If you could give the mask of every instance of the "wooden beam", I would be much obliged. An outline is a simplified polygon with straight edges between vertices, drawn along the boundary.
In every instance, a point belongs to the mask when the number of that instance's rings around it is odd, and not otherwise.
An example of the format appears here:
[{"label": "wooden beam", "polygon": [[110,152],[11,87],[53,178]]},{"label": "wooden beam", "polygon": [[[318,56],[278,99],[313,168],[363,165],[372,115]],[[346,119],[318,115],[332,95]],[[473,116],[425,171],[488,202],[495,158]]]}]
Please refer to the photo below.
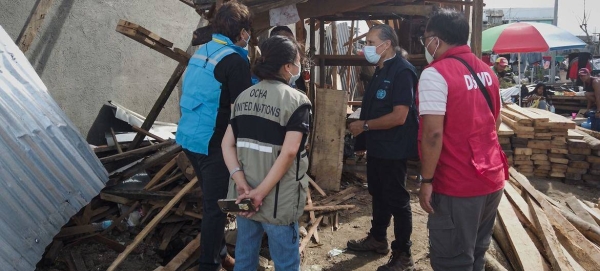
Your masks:
[{"label": "wooden beam", "polygon": [[50,7],[52,6],[53,0],[37,0],[34,5],[30,14],[16,41],[16,43],[21,51],[24,53],[28,50],[31,44],[35,38],[41,27]]},{"label": "wooden beam", "polygon": [[323,216],[319,216],[316,220],[312,225],[308,232],[307,236],[302,239],[299,250],[299,251],[301,255],[303,251],[308,244],[308,243],[313,235],[318,229],[318,227],[321,222],[323,218]]},{"label": "wooden beam", "polygon": [[158,142],[162,142],[166,141],[166,140],[154,134],[139,127],[134,125],[132,125],[132,129],[137,132],[145,134],[145,135],[158,141]]},{"label": "wooden beam", "polygon": [[483,24],[483,0],[473,0],[472,26],[471,39],[471,49],[473,53],[479,57],[483,56],[482,55],[482,34],[483,28],[482,30]]},{"label": "wooden beam", "polygon": [[170,160],[167,164],[156,173],[152,179],[148,182],[144,188],[144,190],[147,190],[154,186],[157,183],[170,171],[175,167],[177,159],[176,155],[174,158]]},{"label": "wooden beam", "polygon": [[392,14],[414,16],[428,16],[434,11],[434,7],[431,5],[405,5],[401,6],[375,6],[363,7],[355,11],[363,13],[367,13],[374,14],[372,13],[381,14]]},{"label": "wooden beam", "polygon": [[[360,0],[330,0],[326,1],[318,0],[310,0],[305,2],[296,4],[300,18],[315,18],[332,14],[332,10],[334,10],[338,13],[355,10],[365,7],[387,2],[390,0],[372,0],[368,1]],[[253,21],[253,29],[258,30],[270,28],[270,20],[268,11],[264,11],[256,14]]]},{"label": "wooden beam", "polygon": [[100,161],[105,164],[117,161],[128,158],[139,156],[143,156],[147,154],[155,151],[175,144],[175,140],[169,140],[164,142],[157,144],[141,148],[132,150],[114,155],[101,158],[100,157]]},{"label": "wooden beam", "polygon": [[506,197],[503,195],[498,208],[498,214],[502,225],[509,238],[511,245],[515,252],[520,267],[524,270],[544,270],[543,258],[531,239],[530,239],[525,230],[518,220],[515,212]]},{"label": "wooden beam", "polygon": [[576,215],[580,218],[589,223],[593,225],[598,225],[594,219],[587,210],[585,210],[581,202],[574,196],[570,196],[572,197],[568,197],[565,201],[567,204]]},{"label": "wooden beam", "polygon": [[549,260],[554,271],[574,271],[574,269],[569,262],[563,253],[561,246],[556,236],[552,225],[541,208],[528,197],[527,196],[529,206],[532,211],[532,215],[538,232],[538,236],[542,242]]},{"label": "wooden beam", "polygon": [[110,265],[107,271],[115,271],[116,269],[144,238],[151,232],[173,207],[176,203],[180,201],[183,196],[198,182],[197,177],[191,181],[180,191],[177,194],[152,220],[136,237],[132,243],[128,245],[124,252],[120,253],[116,260]]},{"label": "wooden beam", "polygon": [[453,5],[466,6],[471,6],[475,3],[473,1],[465,0],[466,1],[446,0],[425,0],[426,3],[437,3]]},{"label": "wooden beam", "polygon": [[120,154],[123,153],[122,149],[118,141],[115,133],[112,127],[110,129],[111,136],[112,138],[118,153]]},{"label": "wooden beam", "polygon": [[148,37],[137,30],[118,25],[117,24],[116,31],[156,51],[172,59],[181,63],[187,63],[190,57],[189,55],[180,49],[176,48],[171,49],[167,47],[155,40]]},{"label": "wooden beam", "polygon": [[198,249],[200,244],[201,234],[199,233],[196,238],[186,245],[186,247],[182,250],[164,267],[163,271],[176,271],[181,265],[185,263],[188,258]]},{"label": "wooden beam", "polygon": [[[153,107],[140,128],[147,131],[151,128],[170,96],[172,92],[181,78],[187,67],[187,63],[179,63],[172,74],[169,80],[163,89],[160,95],[156,101]],[[142,142],[145,136],[143,133],[138,133],[130,145],[130,149],[134,149],[138,147]]]},{"label": "wooden beam", "polygon": [[522,188],[538,202],[544,211],[557,232],[567,237],[568,242],[565,247],[584,268],[592,270],[600,266],[600,250],[580,232],[556,209],[544,198],[542,193],[536,190],[529,182],[526,177],[521,174],[511,167],[509,171],[512,179],[520,184]]}]

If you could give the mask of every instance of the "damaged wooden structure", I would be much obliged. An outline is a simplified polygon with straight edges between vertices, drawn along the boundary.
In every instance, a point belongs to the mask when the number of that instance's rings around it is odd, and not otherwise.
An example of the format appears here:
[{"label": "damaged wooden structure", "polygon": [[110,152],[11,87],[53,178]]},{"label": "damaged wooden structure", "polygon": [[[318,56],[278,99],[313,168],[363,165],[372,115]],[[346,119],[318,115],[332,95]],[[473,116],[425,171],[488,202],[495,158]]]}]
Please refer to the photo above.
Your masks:
[{"label": "damaged wooden structure", "polygon": [[[195,175],[180,146],[148,132],[152,127],[165,104],[185,72],[190,55],[159,35],[133,22],[122,20],[116,24],[116,31],[137,42],[178,62],[177,66],[141,126],[132,128],[138,133],[129,144],[120,144],[112,132],[115,146],[100,146],[95,152],[106,167],[119,168],[111,173],[108,187],[65,226],[47,249],[44,259],[48,261],[61,260],[74,270],[83,270],[87,268],[78,253],[60,254],[63,248],[87,242],[101,243],[120,254],[107,270],[116,270],[141,243],[158,242],[159,251],[166,251],[173,240],[183,240],[187,245],[166,264],[156,270],[186,270],[194,265],[199,255],[199,222],[202,218],[200,180]],[[389,24],[397,30],[404,47],[409,51],[411,61],[422,67],[425,63],[424,50],[417,43],[419,35],[416,31],[426,22],[426,17],[438,7],[453,7],[473,16],[475,49],[481,40],[476,38],[482,23],[475,14],[482,8],[483,1],[419,0],[377,0],[373,1],[343,0],[291,0],[279,1],[247,0],[242,2],[249,6],[254,15],[254,33],[266,32],[270,27],[269,15],[270,9],[295,4],[301,19],[296,25],[298,40],[307,46],[312,64],[308,95],[313,102],[316,119],[310,144],[311,152],[311,173],[315,178],[309,189],[306,211],[305,223],[309,228],[301,243],[301,251],[305,250],[311,240],[319,242],[318,230],[319,225],[330,225],[335,229],[339,227],[338,212],[355,207],[342,204],[353,197],[359,187],[352,186],[342,189],[340,182],[344,131],[348,100],[348,94],[346,90],[327,89],[325,78],[333,72],[325,67],[342,67],[368,65],[364,59],[354,53],[353,47],[357,39],[353,28],[347,45],[349,54],[343,55],[326,55],[324,50],[325,25],[330,22],[344,20],[367,20],[369,24]],[[209,19],[223,1],[191,0],[179,0],[195,9],[204,19]],[[123,245],[107,237],[112,231],[125,231],[132,226],[141,230],[132,242]],[[307,37],[302,30],[306,29],[304,19],[308,19],[308,32],[311,44],[306,44]],[[319,54],[317,54],[316,39],[317,29],[320,39]],[[327,191],[340,191],[328,197]],[[109,227],[104,227],[105,221],[112,221]]]}]

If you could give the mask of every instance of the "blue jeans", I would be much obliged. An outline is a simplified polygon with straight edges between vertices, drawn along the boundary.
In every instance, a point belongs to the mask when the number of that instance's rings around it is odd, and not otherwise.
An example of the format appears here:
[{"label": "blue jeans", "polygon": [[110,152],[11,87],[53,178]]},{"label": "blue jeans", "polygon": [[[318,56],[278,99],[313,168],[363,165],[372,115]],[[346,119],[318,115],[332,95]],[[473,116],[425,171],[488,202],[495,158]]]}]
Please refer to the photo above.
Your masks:
[{"label": "blue jeans", "polygon": [[295,222],[289,225],[276,225],[258,222],[238,215],[236,219],[238,230],[235,251],[235,259],[236,259],[234,271],[242,271],[257,270],[259,262],[259,255],[263,234],[265,231],[268,237],[269,250],[275,266],[275,270],[296,271],[300,270],[299,238],[298,235],[298,223]]}]

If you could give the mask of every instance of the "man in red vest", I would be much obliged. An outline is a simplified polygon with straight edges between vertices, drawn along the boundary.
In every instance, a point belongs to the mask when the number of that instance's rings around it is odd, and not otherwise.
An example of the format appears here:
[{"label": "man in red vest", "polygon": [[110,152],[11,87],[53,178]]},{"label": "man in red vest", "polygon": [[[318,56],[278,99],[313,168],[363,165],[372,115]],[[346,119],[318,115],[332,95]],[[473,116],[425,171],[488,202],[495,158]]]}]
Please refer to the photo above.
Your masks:
[{"label": "man in red vest", "polygon": [[499,83],[491,68],[475,56],[467,45],[469,33],[469,24],[463,14],[456,11],[441,9],[430,18],[424,35],[421,39],[430,65],[422,72],[418,88],[418,104],[421,117],[419,132],[419,146],[422,165],[421,174],[420,205],[429,215],[428,222],[431,266],[435,270],[484,270],[484,255],[489,246],[497,209],[503,192],[504,183],[508,176],[508,164],[499,144],[496,132],[501,122],[500,111]]}]

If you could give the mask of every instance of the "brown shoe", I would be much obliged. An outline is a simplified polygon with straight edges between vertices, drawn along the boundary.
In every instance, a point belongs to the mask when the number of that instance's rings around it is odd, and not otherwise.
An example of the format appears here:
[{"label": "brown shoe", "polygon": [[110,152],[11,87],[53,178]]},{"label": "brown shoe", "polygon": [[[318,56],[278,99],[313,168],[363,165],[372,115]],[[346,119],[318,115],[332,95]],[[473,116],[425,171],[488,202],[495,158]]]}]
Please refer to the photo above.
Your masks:
[{"label": "brown shoe", "polygon": [[373,251],[380,254],[388,254],[390,249],[389,248],[387,239],[383,241],[379,241],[374,238],[370,233],[365,238],[357,240],[349,240],[347,243],[347,248],[351,250],[358,251]]},{"label": "brown shoe", "polygon": [[407,254],[407,253],[394,250],[387,264],[379,267],[376,271],[415,271],[414,260],[413,262],[412,256]]},{"label": "brown shoe", "polygon": [[221,262],[222,269],[224,269],[227,271],[232,271],[234,270],[235,260],[233,257],[228,254],[223,258],[222,259],[222,264]]}]

